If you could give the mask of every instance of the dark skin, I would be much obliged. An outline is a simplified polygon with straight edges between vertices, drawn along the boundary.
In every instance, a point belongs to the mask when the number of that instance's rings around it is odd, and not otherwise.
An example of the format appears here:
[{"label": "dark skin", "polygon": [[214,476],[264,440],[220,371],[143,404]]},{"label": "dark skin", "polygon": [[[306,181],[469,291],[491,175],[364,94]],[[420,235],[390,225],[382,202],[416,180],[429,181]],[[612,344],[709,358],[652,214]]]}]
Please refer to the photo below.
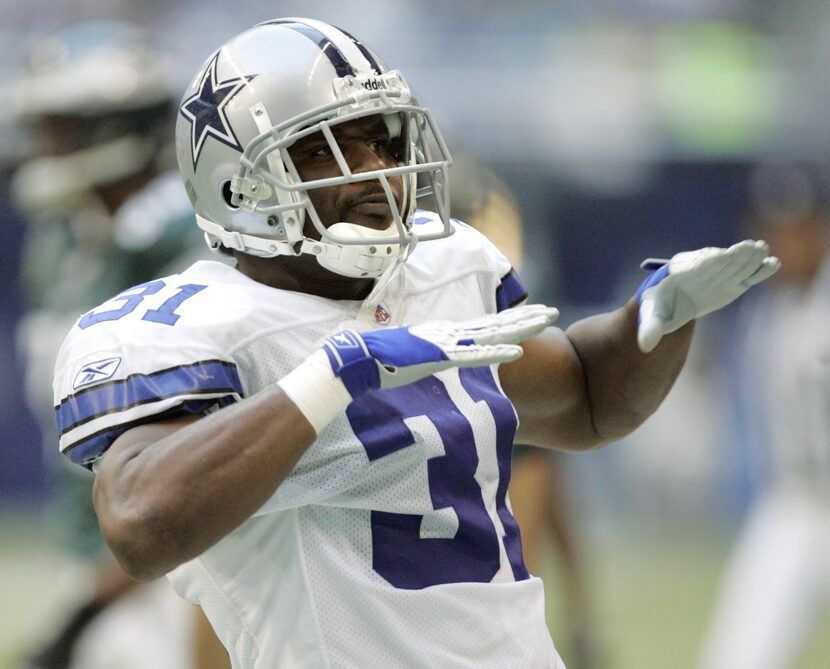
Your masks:
[{"label": "dark skin", "polygon": [[[52,157],[63,157],[85,148],[90,148],[80,139],[89,135],[89,121],[70,116],[55,115],[41,118],[34,129],[34,134],[38,155]],[[94,190],[110,215],[114,215],[129,197],[140,190],[150,182],[156,173],[151,165],[147,168],[117,181],[99,185]]]},{"label": "dark skin", "polygon": [[[117,438],[102,461],[95,481],[94,500],[101,527],[110,547],[129,574],[140,580],[152,579],[201,554],[249,518],[272,495],[316,437],[313,426],[275,384],[238,403],[204,417],[192,416],[135,427]],[[634,297],[618,310],[577,322],[565,332],[553,328],[523,344],[524,357],[500,367],[500,381],[521,419],[518,442],[571,450],[586,450],[619,438],[636,428],[655,410],[670,389],[685,360],[693,332],[692,323],[665,337],[651,354],[642,354],[636,345],[637,303]],[[371,288],[371,281],[345,278],[322,269],[313,258],[257,258],[239,255],[239,271],[267,285],[340,299],[361,299]],[[344,221],[381,229],[391,224],[391,211],[370,198],[377,194],[379,183],[366,182],[312,192],[311,197],[325,223]],[[340,127],[347,159],[355,172],[396,163],[385,141],[378,142],[378,126],[365,119]],[[305,152],[295,145],[294,160],[301,175],[339,175],[339,169],[323,147]]]},{"label": "dark skin", "polygon": [[[345,277],[322,268],[313,256],[308,255],[261,258],[236,252],[237,268],[249,277],[272,287],[312,294],[332,299],[363,300],[373,288],[374,279]],[[386,229],[392,221],[387,198],[380,183],[374,180],[310,190],[309,196],[322,221],[329,225],[340,221],[352,223],[378,230]],[[335,127],[333,131],[350,169],[356,173],[391,167],[397,164],[398,142],[390,139],[386,125],[379,116],[371,116]],[[304,181],[341,175],[330,148],[320,132],[297,141],[289,150],[291,157]],[[390,186],[399,207],[403,197],[403,180],[399,177],[390,179]],[[305,232],[308,237],[319,239],[319,233],[311,223],[307,223]]]}]

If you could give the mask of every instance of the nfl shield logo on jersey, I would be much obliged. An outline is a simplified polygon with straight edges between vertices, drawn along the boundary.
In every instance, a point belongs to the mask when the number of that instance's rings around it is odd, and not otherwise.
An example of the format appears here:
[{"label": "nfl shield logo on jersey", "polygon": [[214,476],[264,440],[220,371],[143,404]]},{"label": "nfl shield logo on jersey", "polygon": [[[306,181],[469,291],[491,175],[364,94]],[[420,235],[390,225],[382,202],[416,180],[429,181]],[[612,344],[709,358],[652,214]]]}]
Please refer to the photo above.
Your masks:
[{"label": "nfl shield logo on jersey", "polygon": [[382,304],[378,304],[375,311],[374,315],[374,319],[377,323],[381,324],[385,324],[389,322],[391,318],[391,314],[389,312]]},{"label": "nfl shield logo on jersey", "polygon": [[112,377],[122,361],[122,357],[111,357],[84,365],[78,372],[75,377],[73,384],[73,389],[77,389],[84,386],[107,379]]}]

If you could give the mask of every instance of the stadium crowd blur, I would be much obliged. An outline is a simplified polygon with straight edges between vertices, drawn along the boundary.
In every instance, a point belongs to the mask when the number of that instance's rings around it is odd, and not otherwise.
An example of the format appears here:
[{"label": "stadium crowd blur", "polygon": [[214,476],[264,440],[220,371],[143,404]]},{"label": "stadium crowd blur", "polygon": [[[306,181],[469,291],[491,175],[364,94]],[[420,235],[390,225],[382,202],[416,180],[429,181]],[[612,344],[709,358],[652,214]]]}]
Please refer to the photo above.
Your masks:
[{"label": "stadium crowd blur", "polygon": [[[25,314],[32,314],[26,271],[36,268],[41,280],[72,291],[92,267],[88,256],[26,259],[26,243],[35,232],[12,197],[12,174],[35,153],[32,136],[21,132],[13,92],[28,49],[37,38],[68,23],[89,19],[124,19],[144,27],[167,51],[161,62],[175,91],[204,58],[203,44],[214,44],[261,20],[280,15],[312,15],[357,31],[406,74],[411,84],[436,115],[452,150],[472,155],[505,182],[514,195],[524,226],[524,276],[533,300],[560,307],[563,327],[585,313],[626,299],[643,279],[638,261],[705,245],[727,245],[746,236],[756,166],[771,160],[822,163],[830,158],[830,78],[825,72],[830,43],[830,2],[772,0],[583,0],[506,2],[414,0],[337,2],[255,1],[233,6],[215,0],[131,3],[126,0],[70,0],[45,4],[5,0],[0,33],[5,56],[0,66],[0,221],[4,242],[0,249],[0,449],[0,516],[41,519],[54,492],[38,414],[27,404],[25,383],[34,361],[17,344]],[[689,365],[663,408],[647,425],[627,439],[628,447],[566,458],[563,476],[574,502],[572,522],[595,548],[629,545],[643,536],[713,535],[726,546],[763,489],[753,474],[767,459],[740,421],[751,394],[736,392],[733,358],[743,316],[732,308],[702,321]],[[710,614],[715,610],[714,588],[725,563],[725,547],[699,587],[712,590],[684,638],[687,650],[672,668],[692,667]],[[0,667],[21,638],[48,637],[32,623],[13,633],[0,631]],[[599,632],[613,657],[618,635]],[[56,273],[74,262],[80,278]],[[15,577],[0,573],[0,588]],[[691,417],[709,415],[705,423]]]}]

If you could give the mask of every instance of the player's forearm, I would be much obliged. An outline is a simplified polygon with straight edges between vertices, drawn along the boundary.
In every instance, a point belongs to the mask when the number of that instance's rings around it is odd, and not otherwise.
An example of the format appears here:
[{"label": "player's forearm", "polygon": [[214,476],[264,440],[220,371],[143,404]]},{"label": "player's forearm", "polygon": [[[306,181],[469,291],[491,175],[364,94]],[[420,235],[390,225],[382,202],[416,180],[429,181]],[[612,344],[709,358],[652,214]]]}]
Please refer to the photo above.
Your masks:
[{"label": "player's forearm", "polygon": [[232,406],[182,427],[169,424],[156,424],[134,429],[117,440],[103,460],[95,483],[95,504],[103,532],[113,552],[130,575],[141,580],[157,577],[205,551],[252,515],[270,497],[314,439],[314,431],[292,402],[275,386]]},{"label": "player's forearm", "polygon": [[604,442],[620,438],[641,425],[658,407],[670,390],[685,362],[691,342],[694,326],[694,320],[674,333],[664,336],[657,348],[648,354],[641,353],[637,344],[637,302],[633,297],[626,305],[615,311],[579,321],[568,328],[567,334],[582,364],[589,408],[594,428],[599,438]]}]

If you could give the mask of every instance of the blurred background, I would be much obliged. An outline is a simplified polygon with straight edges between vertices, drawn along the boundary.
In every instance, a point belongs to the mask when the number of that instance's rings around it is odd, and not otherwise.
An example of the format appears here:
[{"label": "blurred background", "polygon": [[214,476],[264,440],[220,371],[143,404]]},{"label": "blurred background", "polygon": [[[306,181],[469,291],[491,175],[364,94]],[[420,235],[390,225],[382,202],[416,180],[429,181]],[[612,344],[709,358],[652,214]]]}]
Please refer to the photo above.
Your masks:
[{"label": "blurred background", "polygon": [[[55,455],[27,387],[35,365],[51,366],[50,354],[31,351],[43,323],[32,321],[31,275],[72,287],[72,263],[57,266],[33,244],[32,219],[15,194],[14,175],[39,149],[11,105],[32,44],[63,25],[91,19],[120,19],[144,28],[154,41],[175,99],[213,48],[253,23],[279,16],[308,16],[341,26],[375,48],[391,67],[401,69],[422,101],[433,110],[459,165],[461,193],[483,172],[495,181],[521,224],[521,271],[533,300],[560,307],[563,327],[582,316],[620,306],[644,279],[639,261],[708,245],[723,246],[762,232],[785,263],[777,285],[701,321],[689,363],[659,414],[624,442],[589,454],[557,456],[556,474],[544,479],[568,500],[558,506],[571,534],[571,568],[562,569],[557,540],[542,536],[537,571],[545,577],[551,629],[569,668],[675,669],[739,667],[722,658],[749,651],[717,649],[768,634],[781,658],[765,667],[830,668],[830,524],[830,441],[828,435],[830,338],[820,289],[826,240],[826,159],[830,154],[830,2],[818,0],[594,0],[493,2],[424,0],[264,2],[81,0],[44,3],[0,0],[0,93],[4,102],[0,120],[0,384],[0,669],[12,669],[63,620],[78,590],[65,546],[52,483]],[[758,508],[782,479],[800,500],[791,514],[778,510],[777,527],[805,529],[796,537],[763,530]],[[576,577],[585,601],[577,614],[564,600]],[[574,617],[584,617],[591,650],[582,654]],[[750,599],[754,592],[776,610],[767,613]],[[75,259],[79,282],[85,279],[83,259]]]}]

